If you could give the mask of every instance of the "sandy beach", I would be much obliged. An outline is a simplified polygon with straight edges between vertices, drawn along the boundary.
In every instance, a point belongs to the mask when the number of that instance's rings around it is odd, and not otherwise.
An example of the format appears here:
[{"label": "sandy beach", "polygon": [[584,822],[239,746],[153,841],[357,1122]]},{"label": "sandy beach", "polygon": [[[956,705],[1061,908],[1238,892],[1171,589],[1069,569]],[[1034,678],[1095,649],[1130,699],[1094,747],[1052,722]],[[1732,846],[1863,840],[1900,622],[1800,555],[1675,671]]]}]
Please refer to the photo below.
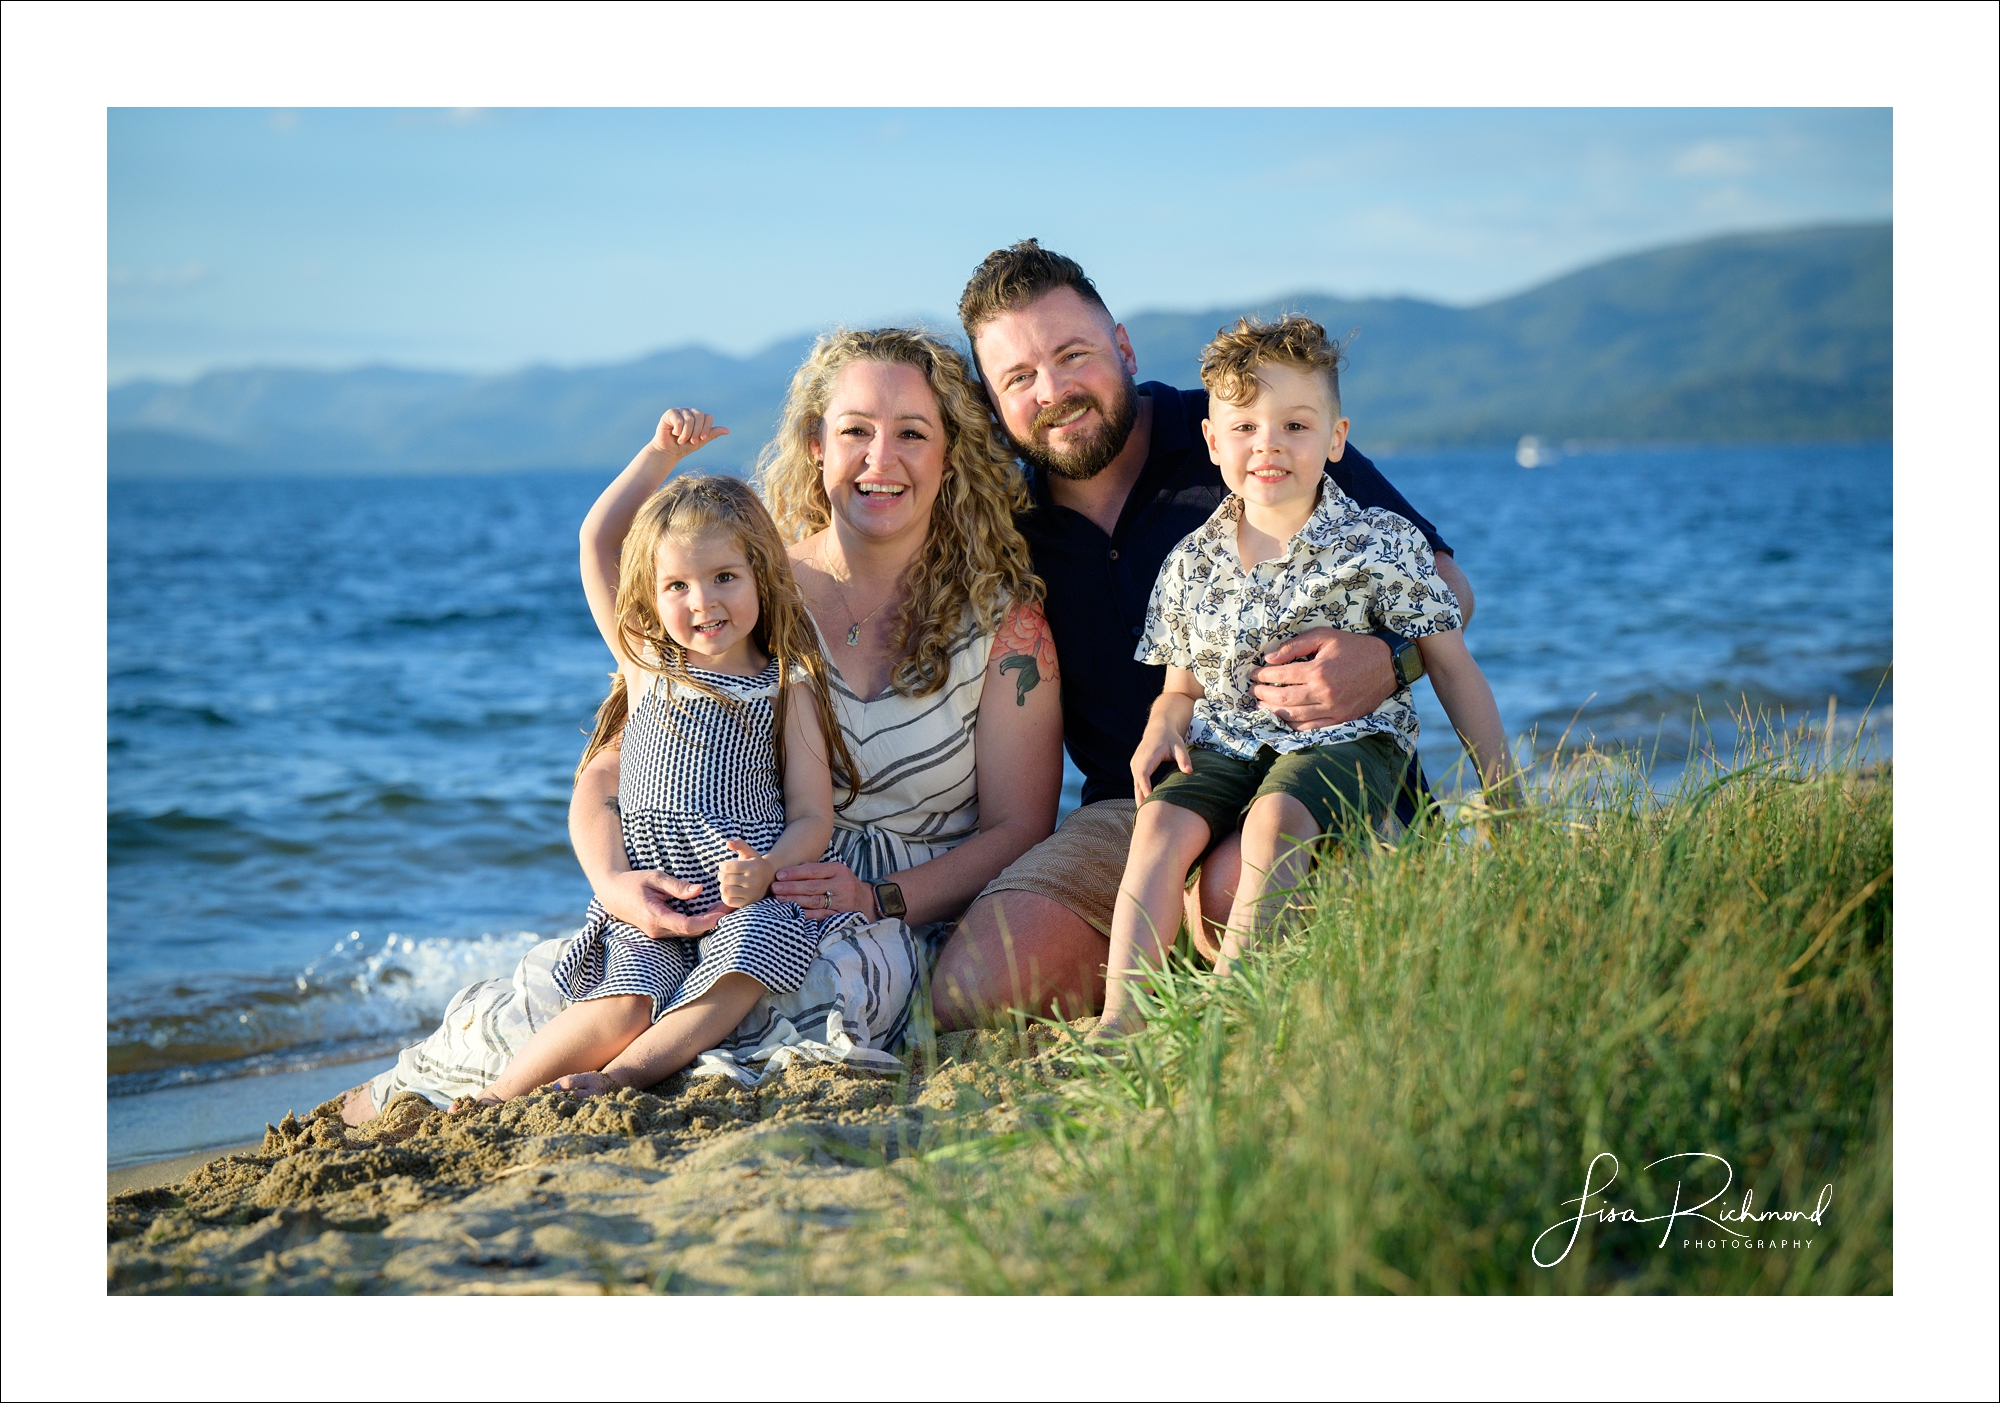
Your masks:
[{"label": "sandy beach", "polygon": [[335,1100],[269,1127],[262,1144],[218,1156],[156,1163],[113,1173],[108,1208],[108,1289],[113,1293],[392,1293],[471,1294],[897,1290],[928,1286],[911,1275],[922,1261],[855,1260],[841,1250],[843,1234],[860,1225],[891,1226],[908,1201],[907,1166],[944,1146],[1013,1129],[1036,1110],[1036,1089],[1064,1076],[1053,1030],[1034,1029],[1025,1038],[989,1033],[947,1035],[906,1079],[794,1064],[751,1091],[719,1078],[674,1078],[653,1090],[580,1101],[552,1092],[451,1116],[406,1093],[367,1127],[344,1126]]}]

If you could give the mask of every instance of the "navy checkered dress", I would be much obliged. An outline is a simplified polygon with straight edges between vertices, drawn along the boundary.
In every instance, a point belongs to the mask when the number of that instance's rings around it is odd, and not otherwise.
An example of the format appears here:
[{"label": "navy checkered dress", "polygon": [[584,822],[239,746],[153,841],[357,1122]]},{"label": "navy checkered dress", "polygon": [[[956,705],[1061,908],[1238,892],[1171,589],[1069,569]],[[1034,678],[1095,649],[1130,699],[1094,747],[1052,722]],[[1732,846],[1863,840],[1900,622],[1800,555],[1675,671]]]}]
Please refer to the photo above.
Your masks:
[{"label": "navy checkered dress", "polygon": [[[632,706],[620,753],[619,801],[625,846],[633,871],[659,870],[702,885],[700,896],[669,903],[689,916],[710,910],[719,899],[719,864],[732,856],[725,843],[732,838],[767,853],[786,827],[773,731],[779,668],[775,660],[754,679],[693,669],[703,683],[733,700],[734,707],[677,686],[670,707],[667,679],[658,677]],[[824,939],[867,924],[861,912],[839,912],[818,920],[795,904],[768,896],[729,914],[708,935],[654,940],[614,918],[594,899],[583,930],[568,943],[552,972],[562,995],[573,1002],[616,995],[647,995],[653,1000],[653,1020],[697,998],[728,972],[747,973],[775,994],[799,988]]]}]

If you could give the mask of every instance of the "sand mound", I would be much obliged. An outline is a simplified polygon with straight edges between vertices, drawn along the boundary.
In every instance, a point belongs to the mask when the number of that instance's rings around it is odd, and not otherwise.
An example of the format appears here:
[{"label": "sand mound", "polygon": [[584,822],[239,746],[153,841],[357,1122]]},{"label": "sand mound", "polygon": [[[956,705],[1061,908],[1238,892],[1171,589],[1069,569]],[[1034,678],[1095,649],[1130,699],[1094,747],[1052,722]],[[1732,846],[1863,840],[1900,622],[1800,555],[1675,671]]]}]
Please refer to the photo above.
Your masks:
[{"label": "sand mound", "polygon": [[922,1056],[913,1076],[890,1078],[823,1065],[793,1065],[752,1091],[719,1078],[678,1076],[657,1087],[580,1101],[552,1091],[449,1115],[406,1093],[363,1128],[343,1125],[336,1100],[270,1126],[258,1151],[212,1160],[173,1186],[117,1194],[108,1203],[109,1287],[113,1292],[520,1292],[637,1290],[883,1290],[898,1281],[889,1265],[845,1262],[833,1241],[862,1214],[895,1213],[905,1197],[899,1162],[1016,1129],[1052,1099],[1042,1088],[1065,1074],[1052,1029],[1034,1028],[1024,1037],[994,1033],[948,1034]]}]

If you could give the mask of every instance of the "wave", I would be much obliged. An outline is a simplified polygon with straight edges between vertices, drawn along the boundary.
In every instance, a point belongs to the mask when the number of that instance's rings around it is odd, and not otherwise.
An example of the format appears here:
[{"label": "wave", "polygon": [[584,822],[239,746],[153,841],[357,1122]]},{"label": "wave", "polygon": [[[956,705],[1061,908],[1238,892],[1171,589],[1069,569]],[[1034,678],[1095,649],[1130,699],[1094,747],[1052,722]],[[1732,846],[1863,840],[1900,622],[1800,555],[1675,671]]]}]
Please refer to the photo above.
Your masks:
[{"label": "wave", "polygon": [[150,722],[169,725],[193,725],[209,728],[234,728],[240,725],[238,721],[212,706],[204,705],[191,706],[165,702],[149,701],[116,705],[107,709],[108,720],[114,724],[121,720]]},{"label": "wave", "polygon": [[455,628],[469,625],[478,626],[515,621],[539,621],[547,611],[541,609],[512,605],[502,605],[485,608],[457,608],[439,611],[404,610],[386,616],[381,622],[390,628],[423,631]]},{"label": "wave", "polygon": [[310,857],[316,850],[313,844],[277,837],[230,817],[194,814],[177,808],[154,814],[114,811],[107,816],[107,858],[112,866],[161,850],[182,858],[211,863],[236,863],[255,856]]},{"label": "wave", "polygon": [[533,931],[466,939],[412,938],[393,932],[378,946],[354,933],[288,977],[236,978],[205,989],[181,988],[159,991],[172,1011],[132,1013],[109,1020],[107,1066],[113,1094],[129,1094],[162,1086],[320,1065],[392,1050],[430,1030],[454,992],[472,982],[509,975],[522,954],[545,937]]}]

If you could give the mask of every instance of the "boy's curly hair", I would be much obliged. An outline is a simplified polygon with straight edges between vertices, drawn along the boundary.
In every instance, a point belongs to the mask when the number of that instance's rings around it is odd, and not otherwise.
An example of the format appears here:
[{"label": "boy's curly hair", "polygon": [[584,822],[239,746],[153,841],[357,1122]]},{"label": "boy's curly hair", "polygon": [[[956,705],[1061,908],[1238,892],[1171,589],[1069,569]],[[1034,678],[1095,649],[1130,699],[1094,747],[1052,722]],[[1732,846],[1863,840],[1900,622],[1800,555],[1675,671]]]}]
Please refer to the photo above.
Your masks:
[{"label": "boy's curly hair", "polygon": [[1230,405],[1243,405],[1254,397],[1263,384],[1255,372],[1260,365],[1278,363],[1325,377],[1336,418],[1341,412],[1339,374],[1347,359],[1341,346],[1331,342],[1322,324],[1302,315],[1288,314],[1271,323],[1244,315],[1232,327],[1221,329],[1201,353],[1200,376],[1210,395]]}]

